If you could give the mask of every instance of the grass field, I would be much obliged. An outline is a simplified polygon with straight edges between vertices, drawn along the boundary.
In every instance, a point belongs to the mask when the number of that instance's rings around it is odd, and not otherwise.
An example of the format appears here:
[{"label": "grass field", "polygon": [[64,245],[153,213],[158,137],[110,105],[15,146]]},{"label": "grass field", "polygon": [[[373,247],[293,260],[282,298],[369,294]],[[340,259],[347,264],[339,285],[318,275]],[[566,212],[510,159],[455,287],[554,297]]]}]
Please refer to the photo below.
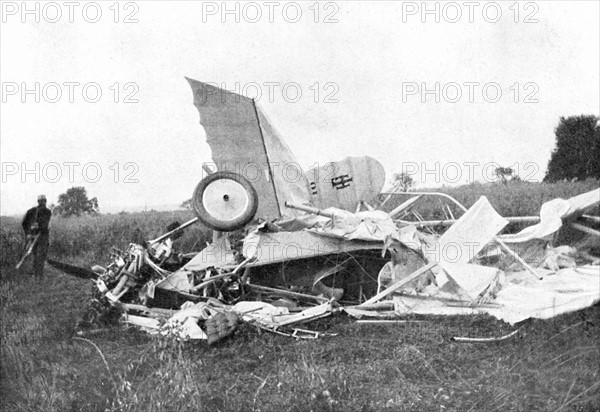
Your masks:
[{"label": "grass field", "polygon": [[[92,293],[89,281],[70,277],[47,267],[45,279],[37,281],[12,269],[22,248],[17,219],[1,218],[2,252],[0,290],[1,313],[1,411],[379,411],[425,410],[430,411],[532,411],[599,411],[600,403],[600,305],[545,321],[535,320],[525,324],[520,335],[504,343],[470,344],[452,342],[451,336],[495,336],[509,332],[515,328],[487,316],[413,318],[422,322],[390,325],[361,325],[341,314],[312,323],[306,327],[336,335],[300,341],[260,331],[245,324],[231,337],[210,348],[199,342],[179,342],[155,338],[133,329],[113,329],[83,339],[75,336],[75,323],[87,306]],[[145,240],[159,234],[174,218],[182,222],[193,216],[189,211],[104,216],[73,219],[53,219],[51,256],[74,263],[105,263],[109,246],[125,247],[129,242]],[[452,194],[467,206],[484,193],[502,215],[535,215],[541,202],[556,197],[568,197],[598,187],[598,181],[551,185],[482,187],[483,193],[473,186],[453,189]],[[199,226],[186,233],[181,250],[199,250],[209,235]]]}]

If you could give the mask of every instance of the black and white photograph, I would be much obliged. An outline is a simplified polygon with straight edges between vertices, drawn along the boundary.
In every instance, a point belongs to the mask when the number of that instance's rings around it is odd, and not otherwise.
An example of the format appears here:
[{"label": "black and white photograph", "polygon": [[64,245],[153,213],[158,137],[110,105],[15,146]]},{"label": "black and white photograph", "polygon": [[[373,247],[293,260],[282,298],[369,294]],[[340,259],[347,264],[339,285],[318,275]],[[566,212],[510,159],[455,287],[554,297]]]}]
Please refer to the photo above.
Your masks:
[{"label": "black and white photograph", "polygon": [[118,0],[74,1],[0,0],[0,410],[29,412],[338,411],[600,411],[600,1],[386,1],[382,0],[216,1]]}]

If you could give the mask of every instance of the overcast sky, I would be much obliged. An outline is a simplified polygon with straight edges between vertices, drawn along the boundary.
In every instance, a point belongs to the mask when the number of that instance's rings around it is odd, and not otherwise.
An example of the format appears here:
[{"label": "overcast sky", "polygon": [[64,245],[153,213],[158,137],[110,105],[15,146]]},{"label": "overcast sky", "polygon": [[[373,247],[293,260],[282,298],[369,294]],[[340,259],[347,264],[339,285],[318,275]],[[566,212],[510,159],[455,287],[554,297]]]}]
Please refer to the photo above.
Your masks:
[{"label": "overcast sky", "polygon": [[515,168],[524,179],[542,180],[554,142],[554,130],[561,116],[600,114],[599,2],[429,2],[425,11],[421,2],[233,2],[147,1],[125,2],[28,2],[25,11],[21,2],[3,1],[2,5],[1,58],[2,105],[1,110],[2,214],[21,214],[35,203],[36,196],[44,192],[52,203],[71,186],[85,186],[90,196],[97,196],[102,211],[174,206],[189,198],[202,175],[202,163],[212,160],[185,76],[253,96],[281,133],[304,168],[349,156],[368,155],[381,161],[388,175],[406,168],[422,187],[489,179],[494,163]]}]

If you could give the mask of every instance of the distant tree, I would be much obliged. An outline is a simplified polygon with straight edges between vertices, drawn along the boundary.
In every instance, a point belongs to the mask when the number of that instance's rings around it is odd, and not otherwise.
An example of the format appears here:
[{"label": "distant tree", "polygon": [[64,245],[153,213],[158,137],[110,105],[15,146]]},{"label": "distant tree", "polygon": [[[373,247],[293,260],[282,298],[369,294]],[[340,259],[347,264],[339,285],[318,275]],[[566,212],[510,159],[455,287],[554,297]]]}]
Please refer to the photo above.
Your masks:
[{"label": "distant tree", "polygon": [[76,215],[74,216],[79,216],[83,214],[97,214],[99,211],[97,198],[88,199],[85,187],[72,187],[66,191],[66,193],[59,195],[58,202],[53,211],[55,214],[66,217]]},{"label": "distant tree", "polygon": [[514,180],[515,176],[516,176],[514,173],[514,169],[513,169],[509,167],[499,167],[495,169],[495,174],[498,179],[504,184],[506,185],[507,184],[509,179]]},{"label": "distant tree", "polygon": [[587,178],[600,178],[600,123],[598,117],[591,115],[580,115],[582,116],[561,117],[558,125],[555,130],[556,140],[556,146],[551,155],[546,175],[544,179],[545,182],[553,182],[561,180],[583,180]]},{"label": "distant tree", "polygon": [[192,199],[187,199],[189,200],[186,200],[180,204],[179,208],[183,209],[187,209],[188,210],[192,209]]},{"label": "distant tree", "polygon": [[416,184],[410,174],[403,172],[399,173],[394,173],[392,179],[392,183],[394,187],[397,191],[399,189],[400,191],[405,192],[416,185]]}]

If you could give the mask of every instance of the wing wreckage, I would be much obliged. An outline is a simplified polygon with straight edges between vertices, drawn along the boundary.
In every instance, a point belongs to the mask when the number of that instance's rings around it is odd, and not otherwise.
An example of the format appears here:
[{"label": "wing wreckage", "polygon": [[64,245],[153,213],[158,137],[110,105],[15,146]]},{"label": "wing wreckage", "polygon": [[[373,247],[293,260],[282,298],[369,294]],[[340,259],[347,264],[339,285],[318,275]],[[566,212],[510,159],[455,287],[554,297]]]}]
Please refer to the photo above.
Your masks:
[{"label": "wing wreckage", "polygon": [[[437,193],[381,193],[386,178],[382,165],[371,157],[351,157],[304,172],[288,147],[255,100],[188,78],[214,163],[204,168],[209,174],[196,186],[192,200],[196,218],[143,245],[131,244],[124,252],[115,249],[109,265],[85,269],[50,260],[51,264],[70,274],[93,280],[96,296],[81,325],[90,327],[117,318],[157,334],[174,335],[183,339],[205,339],[211,344],[232,333],[241,322],[248,322],[266,330],[300,338],[317,338],[320,333],[298,328],[301,324],[342,311],[356,318],[392,319],[415,314],[429,315],[488,314],[514,325],[529,318],[545,319],[592,305],[600,300],[599,218],[600,188],[567,200],[557,199],[543,204],[539,217],[505,218],[499,215],[483,195],[469,210],[448,195]],[[185,228],[199,222],[214,230],[212,243],[186,261],[174,261],[173,241]],[[418,210],[420,206],[440,203],[444,220],[424,222]],[[498,235],[509,222],[535,223],[516,234]],[[574,229],[582,233],[575,244],[560,246],[563,231]],[[403,202],[389,202],[403,195]],[[400,205],[388,210],[391,203]]]}]

